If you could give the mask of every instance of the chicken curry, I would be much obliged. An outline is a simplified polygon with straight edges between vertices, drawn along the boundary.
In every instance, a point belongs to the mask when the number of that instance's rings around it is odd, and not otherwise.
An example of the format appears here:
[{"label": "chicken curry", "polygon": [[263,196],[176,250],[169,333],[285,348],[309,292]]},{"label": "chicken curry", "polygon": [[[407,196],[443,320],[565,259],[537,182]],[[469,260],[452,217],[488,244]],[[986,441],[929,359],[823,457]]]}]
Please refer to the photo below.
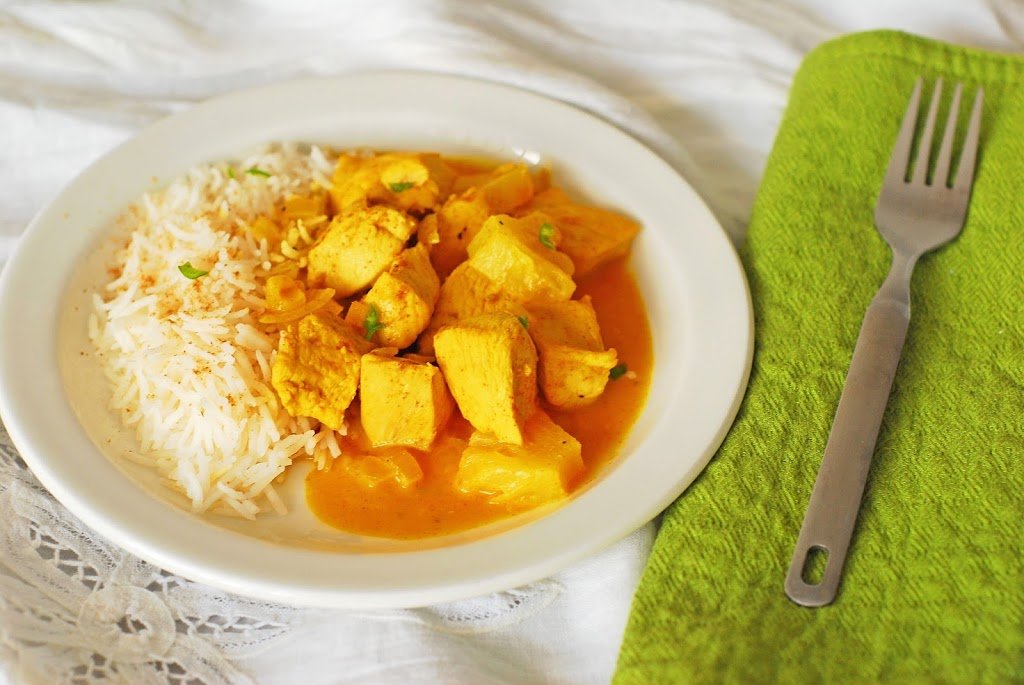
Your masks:
[{"label": "chicken curry", "polygon": [[293,416],[310,417],[342,434],[340,456],[322,463],[306,477],[307,502],[325,523],[355,533],[396,538],[432,537],[470,528],[563,499],[615,454],[644,404],[653,364],[651,338],[641,295],[626,261],[639,224],[618,213],[579,203],[551,184],[550,174],[519,164],[448,158],[426,153],[342,153],[328,188],[313,187],[308,195],[287,197],[275,213],[252,225],[260,239],[281,240],[282,259],[269,271],[265,286],[267,310],[259,322],[280,332],[270,377],[281,404]]}]

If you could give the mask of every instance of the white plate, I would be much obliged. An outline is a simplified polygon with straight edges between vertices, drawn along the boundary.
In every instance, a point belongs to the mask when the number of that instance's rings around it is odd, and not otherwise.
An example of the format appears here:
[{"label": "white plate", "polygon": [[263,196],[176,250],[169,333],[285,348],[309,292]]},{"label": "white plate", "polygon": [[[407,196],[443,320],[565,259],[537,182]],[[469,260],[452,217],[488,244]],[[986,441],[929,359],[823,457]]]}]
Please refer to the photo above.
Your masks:
[{"label": "white plate", "polygon": [[[471,596],[531,582],[605,547],[649,521],[683,491],[713,455],[733,419],[746,384],[752,352],[752,317],[744,274],[725,234],[692,188],[660,158],[621,130],[570,106],[513,88],[450,76],[388,73],[295,81],[226,95],[159,122],[83,171],[31,224],[0,279],[0,414],[22,456],[45,486],[88,525],[133,553],[181,575],[242,594],[297,604],[346,607],[414,606]],[[300,474],[289,477],[288,495],[294,511],[286,520],[265,515],[253,523],[191,514],[158,483],[155,473],[126,464],[118,455],[130,441],[105,408],[110,393],[88,351],[85,292],[103,280],[97,250],[116,215],[145,191],[174,178],[198,163],[233,157],[263,143],[282,139],[340,145],[473,152],[551,164],[558,183],[634,216],[644,225],[631,257],[647,303],[654,339],[655,371],[648,403],[619,457],[565,505],[499,526],[423,542],[397,542],[347,535],[318,523],[303,506]]]}]

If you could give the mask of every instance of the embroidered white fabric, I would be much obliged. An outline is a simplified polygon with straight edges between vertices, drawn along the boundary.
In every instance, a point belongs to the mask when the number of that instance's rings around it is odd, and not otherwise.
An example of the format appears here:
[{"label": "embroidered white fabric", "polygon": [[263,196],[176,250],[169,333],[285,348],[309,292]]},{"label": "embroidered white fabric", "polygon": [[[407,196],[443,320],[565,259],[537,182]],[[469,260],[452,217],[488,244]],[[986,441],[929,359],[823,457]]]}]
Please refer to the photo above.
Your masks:
[{"label": "embroidered white fabric", "polygon": [[[234,0],[218,3],[102,2],[0,2],[0,265],[29,219],[61,185],[95,158],[154,119],[225,90],[302,75],[395,67],[461,73],[512,83],[574,103],[624,127],[667,156],[705,198],[733,237],[740,239],[793,72],[807,49],[841,32],[889,26],[995,49],[1019,50],[1024,42],[1024,4],[1019,0],[975,0],[833,3],[822,0],[645,0],[629,3],[606,0],[529,1],[357,0],[349,2]],[[547,580],[494,595],[412,611],[347,612],[292,608],[240,598],[177,577],[127,554],[83,527],[32,477],[0,427],[0,682],[225,684],[264,683],[602,683],[611,675],[633,591],[654,536],[650,524],[612,548]]]},{"label": "embroidered white fabric", "polygon": [[129,683],[251,683],[251,678],[232,664],[233,660],[260,652],[289,631],[296,610],[234,598],[181,579],[129,555],[89,532],[42,488],[17,455],[5,431],[0,428],[0,508],[4,523],[0,545],[0,621],[8,646],[18,653],[24,672],[45,682],[83,684],[101,680]]}]

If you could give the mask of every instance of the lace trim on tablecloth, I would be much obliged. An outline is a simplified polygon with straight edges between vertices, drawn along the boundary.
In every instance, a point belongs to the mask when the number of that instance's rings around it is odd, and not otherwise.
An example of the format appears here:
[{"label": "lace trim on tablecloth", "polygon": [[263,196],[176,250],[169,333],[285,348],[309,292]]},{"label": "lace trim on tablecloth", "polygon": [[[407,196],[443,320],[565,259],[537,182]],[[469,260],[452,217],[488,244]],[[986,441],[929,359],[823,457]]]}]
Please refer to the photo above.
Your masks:
[{"label": "lace trim on tablecloth", "polygon": [[233,684],[254,682],[232,661],[264,651],[290,632],[297,609],[235,597],[188,581],[131,556],[89,532],[40,485],[16,453],[5,430],[0,425],[0,518],[4,523],[0,535],[0,637],[19,656],[22,666],[44,681],[83,684],[101,680],[114,683]]}]

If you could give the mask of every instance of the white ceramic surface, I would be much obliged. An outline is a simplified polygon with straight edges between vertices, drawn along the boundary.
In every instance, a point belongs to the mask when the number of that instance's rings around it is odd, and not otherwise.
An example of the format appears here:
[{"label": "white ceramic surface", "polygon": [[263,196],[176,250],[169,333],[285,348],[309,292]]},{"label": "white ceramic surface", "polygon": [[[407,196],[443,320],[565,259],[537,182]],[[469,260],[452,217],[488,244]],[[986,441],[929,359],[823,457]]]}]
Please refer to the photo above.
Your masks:
[{"label": "white ceramic surface", "polygon": [[[57,498],[98,532],[132,552],[176,573],[238,593],[296,604],[347,607],[415,606],[486,593],[536,580],[619,539],[652,518],[684,490],[712,456],[733,419],[746,384],[752,349],[752,319],[745,279],[730,242],[698,196],[665,162],[632,138],[599,119],[564,104],[505,86],[441,75],[388,73],[295,81],[227,95],[161,121],[96,162],[71,183],[33,221],[0,279],[0,415],[28,465]],[[300,472],[290,476],[284,493],[293,512],[284,518],[265,516],[251,522],[191,514],[157,482],[156,474],[126,463],[118,455],[132,443],[105,409],[109,394],[85,340],[86,292],[102,280],[101,250],[113,218],[143,192],[170,180],[197,163],[234,157],[262,143],[277,140],[309,141],[334,145],[472,152],[550,165],[559,184],[638,219],[644,226],[631,258],[646,299],[654,336],[655,372],[648,404],[626,443],[623,454],[563,506],[474,532],[419,542],[395,542],[342,534],[318,523],[303,506]]]}]

